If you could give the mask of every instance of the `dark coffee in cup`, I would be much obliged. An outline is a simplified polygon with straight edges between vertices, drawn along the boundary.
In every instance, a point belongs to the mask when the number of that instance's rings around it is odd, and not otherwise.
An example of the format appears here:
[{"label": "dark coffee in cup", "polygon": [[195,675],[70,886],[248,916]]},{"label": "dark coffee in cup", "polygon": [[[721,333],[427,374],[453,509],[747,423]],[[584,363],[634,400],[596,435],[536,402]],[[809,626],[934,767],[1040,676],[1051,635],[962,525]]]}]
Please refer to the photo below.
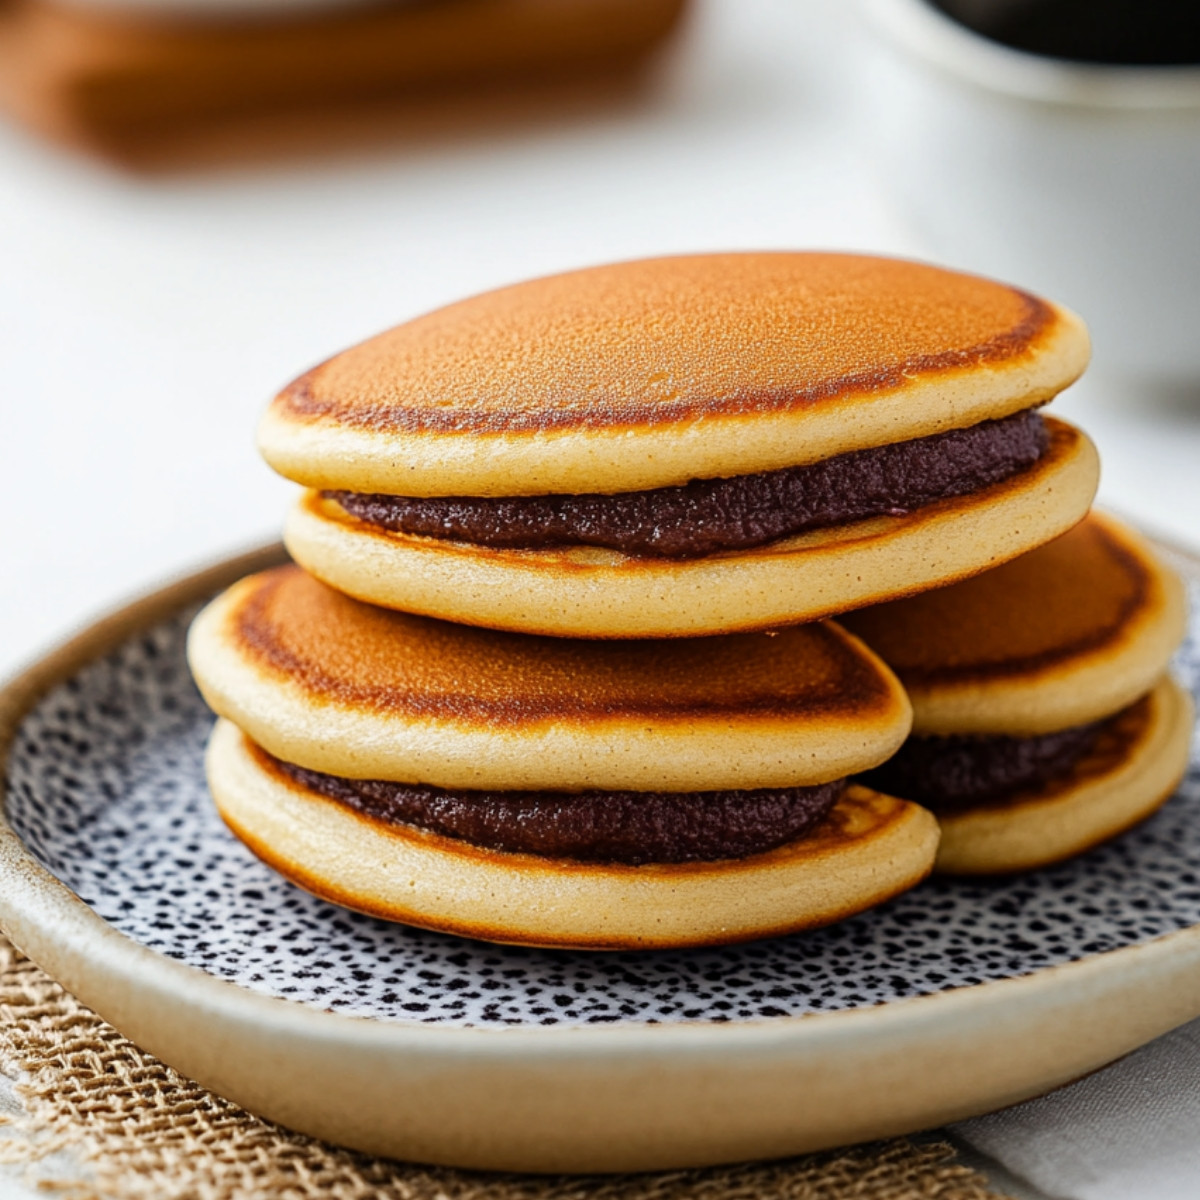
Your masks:
[{"label": "dark coffee in cup", "polygon": [[1183,65],[1200,63],[1200,0],[931,0],[936,8],[983,36],[1029,53],[1070,60],[1114,65]]}]

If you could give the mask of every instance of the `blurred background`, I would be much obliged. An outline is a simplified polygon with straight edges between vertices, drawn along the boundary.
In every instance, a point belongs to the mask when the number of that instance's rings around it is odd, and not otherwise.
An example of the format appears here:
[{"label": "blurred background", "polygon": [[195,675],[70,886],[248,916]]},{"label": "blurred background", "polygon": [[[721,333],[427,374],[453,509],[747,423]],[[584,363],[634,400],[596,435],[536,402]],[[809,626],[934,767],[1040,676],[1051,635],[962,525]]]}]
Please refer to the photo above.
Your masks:
[{"label": "blurred background", "polygon": [[[289,490],[255,455],[254,426],[272,392],[308,366],[375,331],[467,294],[522,278],[617,258],[714,249],[831,247],[911,255],[999,275],[1072,305],[1094,326],[1097,366],[1056,407],[1087,426],[1105,458],[1101,500],[1173,539],[1200,544],[1200,67],[1173,26],[1131,64],[1104,65],[1133,46],[1129,37],[1065,49],[1036,25],[986,28],[1000,0],[937,4],[919,0],[402,0],[358,6],[333,0],[257,0],[250,16],[230,0],[130,0],[118,14],[82,1],[0,0],[0,286],[3,437],[0,671],[7,673],[93,613],[187,567],[277,535]],[[1066,29],[1096,29],[1094,17],[1065,16]],[[1033,54],[1002,42],[1042,37]]]}]

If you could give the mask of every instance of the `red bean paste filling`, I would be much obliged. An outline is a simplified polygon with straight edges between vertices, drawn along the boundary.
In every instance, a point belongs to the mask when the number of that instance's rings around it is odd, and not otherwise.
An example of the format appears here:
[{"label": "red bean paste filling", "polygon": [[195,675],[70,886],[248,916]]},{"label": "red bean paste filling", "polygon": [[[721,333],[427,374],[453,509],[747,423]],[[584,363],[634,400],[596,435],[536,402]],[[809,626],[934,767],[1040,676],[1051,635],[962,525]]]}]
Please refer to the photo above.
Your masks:
[{"label": "red bean paste filling", "polygon": [[952,736],[911,736],[891,759],[861,776],[862,782],[885,793],[922,803],[936,810],[950,810],[998,801],[1026,789],[1045,784],[1065,774],[1093,747],[1111,719],[1034,737],[956,735]]},{"label": "red bean paste filling", "polygon": [[276,768],[296,783],[371,818],[391,824],[411,826],[488,849],[590,862],[634,865],[734,859],[761,853],[806,836],[834,808],[846,785],[845,779],[810,787],[682,793],[623,791],[484,791],[343,778],[271,759]]},{"label": "red bean paste filling", "polygon": [[521,497],[451,497],[417,498],[338,491],[322,493],[357,518],[392,531],[462,541],[496,548],[533,548],[581,544],[604,547],[631,554],[683,558],[752,547],[817,528],[880,515],[903,515],[936,501],[967,494],[1002,481],[1032,466],[1045,453],[1050,440],[1042,418],[1031,409],[1007,417],[914,440],[846,453],[809,465],[723,479],[696,480],[686,485],[639,492]]}]

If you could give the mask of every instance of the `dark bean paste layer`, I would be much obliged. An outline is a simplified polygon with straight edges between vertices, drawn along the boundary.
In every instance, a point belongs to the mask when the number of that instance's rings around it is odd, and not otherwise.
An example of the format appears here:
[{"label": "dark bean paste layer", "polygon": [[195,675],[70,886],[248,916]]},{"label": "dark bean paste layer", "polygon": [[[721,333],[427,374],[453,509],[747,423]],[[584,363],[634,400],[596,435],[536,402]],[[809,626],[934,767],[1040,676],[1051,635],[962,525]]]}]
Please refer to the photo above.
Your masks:
[{"label": "dark bean paste layer", "polygon": [[902,515],[935,501],[963,495],[1004,480],[1033,465],[1047,450],[1049,439],[1042,417],[1031,409],[1007,417],[918,439],[846,453],[810,465],[724,479],[697,480],[683,486],[628,493],[475,498],[471,497],[416,498],[337,491],[323,493],[357,518],[392,531],[464,541],[497,548],[533,548],[582,544],[609,548],[631,554],[682,558],[753,547],[816,528],[881,515]]},{"label": "dark bean paste layer", "polygon": [[944,810],[996,801],[1025,789],[1044,784],[1068,772],[1095,744],[1109,722],[1096,722],[1036,737],[980,736],[911,736],[890,760],[860,777],[864,783],[883,792]]},{"label": "dark bean paste layer", "polygon": [[810,833],[832,809],[845,789],[845,779],[813,787],[680,793],[617,791],[578,792],[451,790],[431,786],[349,779],[317,772],[271,758],[276,769],[300,785],[379,821],[412,826],[488,849],[583,861],[634,865],[736,859],[767,851]]}]

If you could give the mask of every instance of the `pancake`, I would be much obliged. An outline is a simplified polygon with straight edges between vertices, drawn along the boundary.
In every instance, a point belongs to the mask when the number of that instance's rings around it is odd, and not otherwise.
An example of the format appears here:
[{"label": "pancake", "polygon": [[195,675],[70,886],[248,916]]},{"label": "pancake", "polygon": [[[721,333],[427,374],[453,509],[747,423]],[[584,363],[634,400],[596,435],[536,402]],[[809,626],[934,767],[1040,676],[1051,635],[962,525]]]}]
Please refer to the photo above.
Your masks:
[{"label": "pancake", "polygon": [[995,873],[1034,868],[1080,853],[1140,820],[1166,800],[1186,768],[1193,718],[1190,698],[1163,674],[1186,629],[1183,584],[1137,533],[1110,517],[1094,514],[1056,541],[973,580],[852,614],[846,620],[898,673],[914,705],[914,732],[894,757],[861,777],[869,785],[923,804],[936,813],[945,833],[937,869],[961,873]]},{"label": "pancake", "polygon": [[466,300],[397,327],[310,370],[276,397],[260,428],[260,448],[276,470],[309,488],[289,517],[285,538],[296,561],[331,585],[372,603],[498,629],[589,638],[695,636],[805,622],[959,579],[1029,550],[1069,528],[1087,512],[1099,477],[1095,451],[1084,435],[1035,411],[1081,373],[1088,355],[1087,332],[1072,313],[1006,285],[911,262],[842,254],[777,253],[693,256],[617,264],[524,283]]},{"label": "pancake", "polygon": [[909,732],[910,706],[894,676],[856,639],[832,623],[711,639],[632,642],[581,642],[484,631],[364,605],[318,582],[293,566],[248,577],[217,598],[196,619],[189,638],[189,661],[208,703],[277,759],[315,771],[346,777],[476,789],[699,791],[796,787],[823,784],[869,768],[891,756]]},{"label": "pancake", "polygon": [[1048,419],[1049,449],[1030,469],[978,491],[933,503],[901,516],[885,516],[819,529],[753,549],[682,559],[628,555],[602,548],[502,549],[390,531],[351,516],[342,506],[314,491],[305,492],[289,514],[284,537],[294,558],[313,574],[346,593],[375,604],[493,628],[566,637],[621,638],[690,636],[765,629],[828,616],[969,576],[1009,560],[1071,528],[1088,510],[1099,474],[1095,449],[1082,433],[1063,422]]},{"label": "pancake", "polygon": [[824,253],[710,254],[627,262],[535,280],[477,296],[412,320],[338,355],[299,378],[276,398],[260,427],[260,447],[271,466],[306,487],[413,497],[626,493],[806,465],[850,452],[917,439],[1030,409],[1050,399],[1082,373],[1089,352],[1086,331],[1075,315],[1007,285],[920,264],[876,257]]},{"label": "pancake", "polygon": [[858,640],[830,622],[779,632],[669,641],[585,642],[484,631],[362,604],[289,565],[240,580],[198,615],[189,636],[189,660],[202,693],[220,716],[208,757],[209,783],[224,819],[257,855],[312,892],[358,910],[420,926],[500,941],[593,948],[705,945],[813,927],[862,910],[914,884],[933,867],[937,823],[921,808],[846,782],[849,775],[883,762],[903,741],[911,724],[908,702],[896,679]]},{"label": "pancake", "polygon": [[214,731],[208,754],[208,778],[222,817],[251,850],[286,877],[324,899],[376,916],[430,929],[499,942],[590,949],[644,949],[715,945],[783,934],[827,924],[877,904],[915,885],[929,872],[938,837],[935,821],[924,809],[853,785],[814,833],[769,852],[740,859],[635,866],[589,863],[483,849],[460,840],[372,819],[307,788],[274,769],[234,725],[222,719]]},{"label": "pancake", "polygon": [[1104,725],[1097,740],[1064,772],[1039,785],[1021,789],[998,801],[936,812],[943,833],[937,857],[937,871],[952,874],[1001,874],[1042,867],[1070,858],[1114,837],[1151,815],[1171,796],[1187,769],[1195,715],[1191,696],[1164,676],[1147,695]]},{"label": "pancake", "polygon": [[912,702],[916,735],[982,734],[1032,737],[1107,718],[1145,694],[1165,670],[1185,631],[1186,609],[1183,585],[1138,533],[1110,516],[1093,513],[1071,531],[1043,547],[973,579],[847,615],[843,622],[877,651],[899,676]]}]

